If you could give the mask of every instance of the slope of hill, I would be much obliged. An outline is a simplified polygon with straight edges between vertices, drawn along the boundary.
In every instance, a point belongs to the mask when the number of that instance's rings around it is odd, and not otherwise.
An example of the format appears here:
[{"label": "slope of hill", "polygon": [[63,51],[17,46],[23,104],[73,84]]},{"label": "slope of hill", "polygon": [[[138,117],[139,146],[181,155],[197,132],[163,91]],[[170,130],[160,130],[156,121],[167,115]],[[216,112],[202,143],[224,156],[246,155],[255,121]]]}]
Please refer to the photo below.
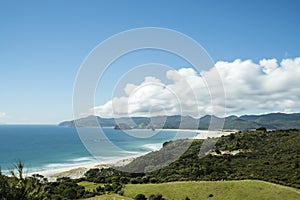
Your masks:
[{"label": "slope of hill", "polygon": [[[129,169],[139,171],[144,171],[149,178],[153,177],[159,182],[164,182],[186,180],[231,180],[254,179],[263,180],[288,186],[300,188],[300,130],[288,130],[284,131],[272,131],[268,132],[256,131],[250,131],[237,133],[222,137],[217,141],[215,149],[201,159],[199,156],[199,152],[204,140],[178,140],[166,143],[162,149],[138,158],[121,169]],[[182,154],[180,158],[176,160],[172,160],[172,155],[176,155],[183,147],[187,146],[190,142],[190,148]],[[161,169],[151,172],[146,171],[161,168]]]},{"label": "slope of hill", "polygon": [[153,194],[162,194],[163,197],[168,200],[173,200],[184,199],[187,197],[191,200],[204,200],[208,199],[225,200],[251,200],[255,199],[266,200],[272,199],[273,200],[280,200],[284,199],[293,200],[298,200],[300,197],[300,191],[295,189],[267,182],[255,180],[243,180],[241,181],[216,181],[214,182],[210,181],[188,182],[175,182],[156,184],[126,184],[124,191],[124,196],[122,196],[115,194],[104,195],[88,198],[88,200],[106,200],[113,199],[120,200],[122,199],[127,200],[132,199],[138,194],[144,194],[147,198]]},{"label": "slope of hill", "polygon": [[294,189],[266,182],[254,180],[244,180],[242,181],[221,181],[211,182],[207,181],[193,182],[174,182],[158,184],[130,184],[125,186],[125,191],[124,196],[127,196],[133,198],[138,194],[145,194],[146,197],[148,197],[152,194],[162,194],[162,196],[168,200],[173,200],[184,199],[187,197],[192,200],[203,200],[207,199],[222,200],[226,199],[227,200],[255,200],[253,199],[268,200],[270,199],[275,200],[283,200],[281,199],[298,200],[300,197],[300,192]]},{"label": "slope of hill", "polygon": [[240,117],[240,119],[241,119],[254,122],[262,125],[268,128],[269,127],[267,126],[272,127],[279,129],[298,128],[299,128],[300,124],[300,113],[291,114],[279,113],[270,113],[272,114],[256,115],[245,115]]}]

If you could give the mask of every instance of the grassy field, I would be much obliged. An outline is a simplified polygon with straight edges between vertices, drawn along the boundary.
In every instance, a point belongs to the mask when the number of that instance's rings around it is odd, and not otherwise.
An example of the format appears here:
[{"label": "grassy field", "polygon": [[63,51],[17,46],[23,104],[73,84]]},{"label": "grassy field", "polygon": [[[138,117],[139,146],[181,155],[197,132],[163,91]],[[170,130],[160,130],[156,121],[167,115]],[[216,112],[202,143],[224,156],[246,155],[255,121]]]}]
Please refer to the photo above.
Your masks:
[{"label": "grassy field", "polygon": [[[255,199],[266,200],[280,200],[284,199],[289,200],[296,200],[300,199],[300,191],[296,189],[267,182],[254,180],[244,180],[242,181],[222,181],[212,182],[208,181],[190,182],[175,182],[156,184],[129,184],[125,186],[125,191],[124,196],[114,195],[104,195],[96,197],[90,198],[88,200],[114,200],[114,198],[117,200],[128,200],[133,199],[136,195],[140,193],[144,194],[148,198],[152,194],[162,194],[165,199],[170,200],[184,200],[187,196],[192,200],[200,200],[204,199],[223,200],[223,199],[230,200],[251,200]],[[91,188],[88,182],[80,182],[85,184],[87,188]],[[208,196],[213,195],[212,198]]]},{"label": "grassy field", "polygon": [[[300,191],[295,189],[266,182],[249,180],[245,180],[243,181],[230,181],[208,182],[203,181],[199,182],[176,182],[157,184],[135,184],[137,185],[130,184],[126,185],[125,190],[124,196],[127,196],[133,198],[140,193],[145,194],[146,198],[150,196],[148,195],[160,193],[168,200],[184,200],[187,196],[192,200],[212,199],[217,200],[224,200],[222,199],[231,200],[248,200],[258,199],[262,200],[267,199],[277,200],[287,199],[291,200],[295,199],[296,200],[300,199]],[[211,195],[213,197],[208,197]]]},{"label": "grassy field", "polygon": [[106,194],[108,195],[103,195],[95,197],[89,198],[86,200],[134,200],[131,198],[122,196],[115,194]]},{"label": "grassy field", "polygon": [[103,184],[96,183],[85,181],[81,181],[83,182],[79,182],[78,185],[82,186],[86,189],[85,190],[89,191],[93,191],[94,190],[99,186],[103,186]]}]

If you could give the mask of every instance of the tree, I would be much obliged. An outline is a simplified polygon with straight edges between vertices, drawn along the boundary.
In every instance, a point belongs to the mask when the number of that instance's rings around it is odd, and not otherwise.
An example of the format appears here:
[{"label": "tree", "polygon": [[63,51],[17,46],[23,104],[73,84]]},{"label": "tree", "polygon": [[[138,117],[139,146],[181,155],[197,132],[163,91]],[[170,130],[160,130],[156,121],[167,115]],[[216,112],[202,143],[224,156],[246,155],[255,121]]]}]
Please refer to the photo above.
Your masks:
[{"label": "tree", "polygon": [[129,178],[123,176],[120,178],[120,182],[123,184],[127,184],[129,182]]},{"label": "tree", "polygon": [[153,178],[150,179],[150,182],[153,183],[157,183],[157,179],[153,177]]},{"label": "tree", "polygon": [[63,196],[67,198],[68,199],[76,199],[77,197],[77,191],[73,188],[68,188],[63,191]]},{"label": "tree", "polygon": [[165,198],[163,198],[162,194],[157,194],[155,195],[153,194],[149,196],[149,200],[165,200]]},{"label": "tree", "polygon": [[139,181],[135,178],[131,178],[130,181],[131,184],[137,184],[138,182]]},{"label": "tree", "polygon": [[218,149],[215,150],[216,154],[222,154],[222,152]]},{"label": "tree", "polygon": [[134,199],[135,200],[147,200],[147,199],[144,194],[137,194]]},{"label": "tree", "polygon": [[8,198],[9,194],[9,190],[10,192],[8,181],[6,176],[2,175],[1,170],[0,171],[0,199],[10,199]]},{"label": "tree", "polygon": [[[11,177],[7,177],[3,175],[2,174],[0,169],[0,199],[14,199],[31,200],[35,200],[46,199],[49,197],[44,184],[41,183],[41,180],[35,177],[24,177],[23,173],[24,165],[20,160],[15,166],[15,167],[17,171],[16,173],[14,169],[9,172],[11,173]],[[43,179],[44,182],[47,179]]]},{"label": "tree", "polygon": [[232,132],[229,136],[230,140],[234,140],[235,138],[235,134],[233,133]]},{"label": "tree", "polygon": [[268,130],[264,127],[260,127],[255,130],[258,131],[266,132]]}]

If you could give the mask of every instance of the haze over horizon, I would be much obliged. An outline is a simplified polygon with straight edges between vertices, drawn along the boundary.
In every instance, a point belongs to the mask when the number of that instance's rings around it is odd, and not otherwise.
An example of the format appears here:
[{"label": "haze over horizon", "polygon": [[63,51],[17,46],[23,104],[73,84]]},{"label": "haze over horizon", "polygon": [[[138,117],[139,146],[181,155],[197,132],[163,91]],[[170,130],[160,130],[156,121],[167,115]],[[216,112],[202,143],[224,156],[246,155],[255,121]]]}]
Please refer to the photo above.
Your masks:
[{"label": "haze over horizon", "polygon": [[[33,1],[0,1],[0,23],[1,27],[0,42],[0,124],[53,124],[73,118],[72,97],[74,83],[81,64],[92,49],[110,36],[129,29],[147,27],[161,27],[175,30],[187,35],[203,46],[214,61],[222,80],[226,98],[226,115],[257,114],[275,112],[300,113],[300,37],[300,29],[297,25],[300,18],[300,3],[296,1],[249,1],[243,2],[232,0],[224,2],[220,1],[146,1],[142,2],[134,1],[64,1],[55,0],[47,2]],[[209,93],[200,73],[182,58],[163,52],[149,50],[134,53],[123,57],[116,61],[100,80],[95,97],[95,108],[91,108],[91,112],[104,117],[111,117],[113,103],[115,116],[126,116],[124,109],[129,112],[130,116],[163,115],[189,114],[193,116],[199,114],[210,114],[211,110]],[[124,74],[143,63],[162,63],[169,68],[155,74],[150,72],[123,81]],[[189,102],[190,92],[194,92],[198,102]],[[181,97],[180,103],[175,99],[176,95]],[[194,112],[195,103],[198,111]],[[117,85],[118,92],[114,93]],[[184,83],[188,83],[189,90]]]}]

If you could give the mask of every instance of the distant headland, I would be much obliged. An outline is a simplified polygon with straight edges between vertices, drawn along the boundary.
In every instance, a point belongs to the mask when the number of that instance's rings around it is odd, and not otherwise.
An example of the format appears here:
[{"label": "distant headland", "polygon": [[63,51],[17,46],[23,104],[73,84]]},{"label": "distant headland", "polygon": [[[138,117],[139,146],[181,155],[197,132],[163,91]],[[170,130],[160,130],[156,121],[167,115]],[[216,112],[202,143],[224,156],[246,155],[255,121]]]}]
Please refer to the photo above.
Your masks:
[{"label": "distant headland", "polygon": [[179,115],[167,116],[145,117],[133,117],[111,118],[104,118],[97,116],[91,115],[87,117],[69,121],[66,121],[59,123],[59,126],[70,127],[98,127],[99,125],[102,127],[115,127],[115,129],[192,129],[207,130],[209,126],[212,119],[217,120],[224,121],[224,125],[223,129],[228,130],[250,130],[262,128],[271,129],[273,130],[278,129],[289,129],[293,128],[298,129],[300,128],[300,113],[294,113],[290,114],[284,113],[268,113],[270,114],[254,115],[243,115],[238,117],[234,115],[228,116],[224,118],[220,118],[212,115],[206,115],[200,118],[194,118],[190,116],[183,116]]}]

